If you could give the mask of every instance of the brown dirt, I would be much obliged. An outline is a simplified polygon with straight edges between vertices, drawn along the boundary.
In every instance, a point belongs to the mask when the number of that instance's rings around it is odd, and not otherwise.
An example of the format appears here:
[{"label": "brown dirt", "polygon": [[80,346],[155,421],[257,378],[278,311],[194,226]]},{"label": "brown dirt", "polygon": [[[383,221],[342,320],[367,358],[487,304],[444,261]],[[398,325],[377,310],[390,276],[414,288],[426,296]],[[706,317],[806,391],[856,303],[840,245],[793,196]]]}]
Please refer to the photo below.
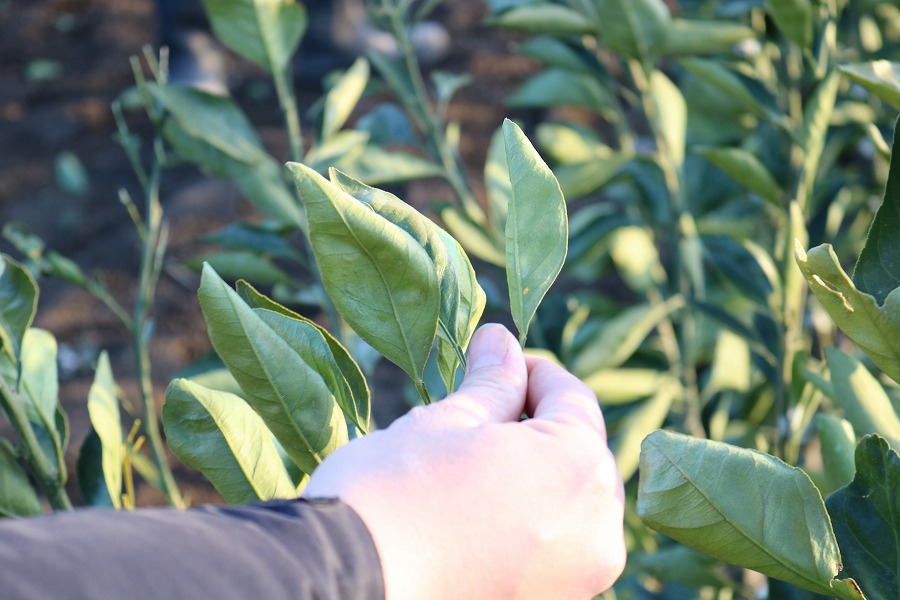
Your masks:
[{"label": "brown dirt", "polygon": [[[118,300],[128,307],[134,291],[140,247],[129,219],[117,198],[117,189],[127,187],[136,199],[140,195],[122,149],[113,142],[114,125],[109,103],[132,83],[128,58],[156,39],[153,3],[149,0],[0,0],[0,225],[18,221],[45,239],[50,247],[75,260],[86,272],[101,274]],[[199,253],[196,237],[254,212],[227,182],[207,178],[191,169],[182,168],[167,174],[163,184],[163,203],[172,231],[167,267],[156,294],[156,328],[152,346],[153,378],[159,404],[168,381],[176,372],[210,349],[196,299],[197,277],[178,263]],[[446,1],[441,17],[455,41],[451,55],[440,68],[471,73],[475,82],[458,94],[449,114],[462,125],[461,149],[468,174],[479,194],[481,170],[490,135],[507,114],[502,101],[536,66],[530,61],[510,54],[511,37],[480,25],[486,9],[479,0]],[[130,398],[137,399],[131,350],[126,333],[110,312],[91,296],[59,281],[43,281],[37,324],[56,335],[73,368],[67,369],[61,382],[61,401],[71,420],[70,462],[88,427],[85,403],[95,359],[101,349],[109,350],[116,379]],[[232,56],[229,61],[231,90],[260,129],[261,137],[279,158],[285,158],[284,138],[274,97],[255,99],[251,92],[263,79],[260,72]],[[54,175],[54,160],[65,151],[81,159],[91,182],[83,195],[69,194],[58,187]],[[176,474],[195,502],[218,498],[200,475],[181,467]],[[407,198],[418,205],[448,193],[440,182],[429,181],[410,185]],[[298,81],[303,111],[319,96],[316,87]],[[164,500],[148,486],[140,486],[139,504],[156,504]],[[53,75],[43,80],[26,76],[47,65]],[[378,407],[384,420],[399,411],[398,406]],[[135,118],[136,131],[147,134],[147,124]],[[376,380],[391,382],[391,374],[378,376]],[[0,250],[15,253],[3,242]]]}]

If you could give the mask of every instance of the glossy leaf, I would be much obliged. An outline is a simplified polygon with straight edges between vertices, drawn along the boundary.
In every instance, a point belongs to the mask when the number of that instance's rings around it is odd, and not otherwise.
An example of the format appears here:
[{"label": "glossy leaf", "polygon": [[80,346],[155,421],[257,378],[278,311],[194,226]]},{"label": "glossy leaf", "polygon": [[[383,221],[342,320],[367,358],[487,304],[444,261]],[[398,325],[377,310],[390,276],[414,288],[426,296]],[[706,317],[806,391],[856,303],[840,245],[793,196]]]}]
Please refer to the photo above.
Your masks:
[{"label": "glossy leaf", "polygon": [[838,69],[853,81],[868,90],[882,100],[895,108],[900,109],[900,63],[883,60],[878,60],[870,62],[840,65]]},{"label": "glossy leaf", "polygon": [[540,303],[560,272],[566,258],[568,239],[568,223],[565,200],[556,178],[518,126],[508,119],[503,124],[512,194],[506,227],[506,270],[512,316],[519,332],[520,342],[524,345],[530,323]]},{"label": "glossy leaf", "polygon": [[883,439],[874,435],[863,437],[855,452],[856,474],[852,482],[829,497],[826,503],[843,556],[843,566],[848,576],[854,578],[869,600],[892,600],[900,596],[900,537],[900,455]]},{"label": "glossy leaf", "polygon": [[[665,431],[657,431],[646,438],[642,444],[640,485],[637,506],[638,515],[646,525],[714,558],[754,570],[827,596],[836,594],[831,583],[840,570],[841,557],[824,504],[818,491],[803,471],[789,466],[774,457],[755,451]],[[836,582],[842,598],[851,598],[844,583]]]},{"label": "glossy leaf", "polygon": [[605,0],[598,5],[599,27],[603,44],[610,49],[631,58],[645,59],[659,54],[665,46],[666,31],[671,21],[671,16],[668,9],[662,0]]},{"label": "glossy leaf", "polygon": [[107,487],[103,470],[103,448],[102,443],[95,430],[91,428],[80,448],[76,466],[77,481],[82,501],[87,506],[107,508],[113,508],[114,506]]},{"label": "glossy leaf", "polygon": [[896,235],[900,227],[900,150],[900,120],[898,120],[894,131],[894,151],[892,155],[884,199],[876,214],[854,270],[853,280],[859,290],[872,295],[879,305],[883,305],[889,293],[900,286],[900,236]]},{"label": "glossy leaf", "polygon": [[797,261],[811,290],[839,328],[865,352],[879,368],[896,381],[900,382],[900,293],[894,292],[887,296],[882,310],[872,296],[859,291],[841,267],[837,258],[830,245],[825,244],[805,252],[799,245],[796,249]]},{"label": "glossy leaf", "polygon": [[586,377],[598,370],[618,367],[630,358],[644,340],[663,319],[685,305],[681,296],[674,296],[664,303],[653,306],[641,305],[626,309],[605,323],[599,334],[594,337],[576,356],[571,367],[573,373],[580,377]]},{"label": "glossy leaf", "polygon": [[745,40],[755,38],[755,33],[752,29],[737,24],[721,21],[706,21],[679,19],[673,19],[667,26],[665,32],[665,39],[661,53],[667,56],[692,56],[725,52],[729,51],[733,46]]},{"label": "glossy leaf", "polygon": [[[332,390],[339,405],[351,421],[364,433],[368,433],[371,427],[370,418],[371,410],[369,389],[362,371],[346,349],[324,328],[313,321],[294,312],[261,294],[245,281],[237,281],[237,292],[245,302],[252,307],[275,312],[301,322],[316,329],[327,344],[332,368],[337,375],[335,380],[337,384]],[[320,352],[323,356],[327,353],[321,348]]]},{"label": "glossy leaf", "polygon": [[854,431],[860,436],[873,433],[877,433],[889,440],[892,445],[900,447],[900,419],[895,412],[890,399],[882,386],[872,374],[859,361],[836,348],[827,348],[826,355],[835,399],[844,411],[846,418],[852,423]]},{"label": "glossy leaf", "polygon": [[582,14],[559,4],[540,3],[538,4],[518,6],[505,11],[490,21],[494,24],[501,27],[531,33],[577,34],[589,34],[594,32],[594,24]]},{"label": "glossy leaf", "polygon": [[163,418],[168,446],[183,464],[202,472],[229,504],[242,504],[279,498],[296,498],[296,489],[288,476],[275,445],[274,437],[261,418],[243,399],[234,395],[209,389],[185,379],[176,379],[168,386],[163,412]]},{"label": "glossy leaf", "polygon": [[434,264],[424,249],[405,231],[366,207],[348,194],[304,165],[289,163],[310,218],[312,246],[325,288],[343,317],[364,340],[390,360],[402,368],[418,383],[421,379],[437,330],[440,307],[440,288]]},{"label": "glossy leaf", "polygon": [[370,72],[369,63],[361,56],[353,64],[337,81],[325,95],[321,131],[321,138],[326,139],[342,128],[359,101],[368,82]]},{"label": "glossy leaf", "polygon": [[217,353],[238,381],[247,397],[247,401],[261,417],[295,462],[306,473],[311,473],[323,458],[347,440],[346,425],[330,391],[319,374],[309,366],[287,340],[274,330],[229,287],[216,274],[211,267],[205,266],[203,272],[199,294],[201,308],[207,323],[210,340]]},{"label": "glossy leaf", "polygon": [[813,36],[813,26],[814,10],[811,0],[767,0],[767,8],[774,21],[786,37],[804,49],[811,47]]},{"label": "glossy leaf", "polygon": [[856,444],[856,435],[850,422],[824,413],[820,413],[814,417],[815,427],[818,433],[821,448],[822,462],[829,488],[829,492],[834,491],[848,484],[853,480],[855,473],[854,453]]},{"label": "glossy leaf", "polygon": [[670,154],[675,163],[680,166],[684,162],[687,125],[687,105],[681,92],[675,84],[660,70],[654,70],[650,76],[650,93],[656,106],[661,130]]},{"label": "glossy leaf", "polygon": [[307,27],[307,16],[303,5],[291,0],[203,0],[213,31],[221,42],[240,55],[262,67],[271,73],[284,70],[289,64]]},{"label": "glossy leaf", "polygon": [[3,349],[9,356],[18,361],[24,336],[33,319],[37,306],[38,288],[33,278],[24,267],[6,255],[2,255],[2,262],[0,262],[0,343]]},{"label": "glossy leaf", "polygon": [[307,223],[301,208],[283,180],[283,168],[267,154],[246,116],[231,99],[213,95],[189,88],[148,84],[147,88],[153,96],[170,113],[163,130],[166,138],[178,155],[200,167],[206,174],[229,178],[262,213],[304,229]]},{"label": "glossy leaf", "polygon": [[89,391],[87,405],[91,423],[101,442],[102,456],[101,464],[105,483],[112,503],[115,508],[120,508],[123,482],[123,435],[118,400],[116,394],[116,386],[112,373],[108,356],[105,351],[100,354],[94,380]]},{"label": "glossy leaf", "polygon": [[42,514],[42,510],[40,501],[26,473],[9,453],[6,445],[0,445],[0,517],[24,517]]},{"label": "glossy leaf", "polygon": [[698,151],[701,155],[727,174],[742,186],[755,193],[775,206],[782,206],[783,193],[779,185],[772,175],[762,162],[749,152],[736,148],[716,148]]}]

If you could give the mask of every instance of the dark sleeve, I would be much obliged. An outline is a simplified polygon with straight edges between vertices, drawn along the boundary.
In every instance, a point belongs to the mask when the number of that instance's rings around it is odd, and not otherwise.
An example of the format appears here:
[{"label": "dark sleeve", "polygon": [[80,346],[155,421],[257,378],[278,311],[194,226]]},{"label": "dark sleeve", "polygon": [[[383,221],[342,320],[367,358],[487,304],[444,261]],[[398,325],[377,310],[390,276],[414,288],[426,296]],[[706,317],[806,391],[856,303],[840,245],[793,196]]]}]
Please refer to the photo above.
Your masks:
[{"label": "dark sleeve", "polygon": [[5,600],[44,600],[50,598],[73,600],[156,600],[220,600],[384,600],[383,580],[378,555],[370,534],[356,512],[337,500],[295,500],[270,502],[242,507],[209,506],[183,511],[171,509],[144,509],[129,513],[104,510],[84,510],[23,520],[0,521],[0,596]]}]

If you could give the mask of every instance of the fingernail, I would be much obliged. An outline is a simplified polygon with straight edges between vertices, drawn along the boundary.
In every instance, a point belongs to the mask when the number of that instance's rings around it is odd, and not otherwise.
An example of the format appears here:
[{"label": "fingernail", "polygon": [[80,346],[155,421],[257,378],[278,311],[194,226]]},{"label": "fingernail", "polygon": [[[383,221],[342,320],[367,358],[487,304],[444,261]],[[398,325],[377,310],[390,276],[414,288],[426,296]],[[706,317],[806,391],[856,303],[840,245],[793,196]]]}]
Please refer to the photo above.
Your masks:
[{"label": "fingernail", "polygon": [[488,324],[481,327],[474,336],[470,346],[468,365],[468,372],[487,367],[503,364],[506,358],[508,350],[508,344],[511,336],[502,325],[494,324]]}]

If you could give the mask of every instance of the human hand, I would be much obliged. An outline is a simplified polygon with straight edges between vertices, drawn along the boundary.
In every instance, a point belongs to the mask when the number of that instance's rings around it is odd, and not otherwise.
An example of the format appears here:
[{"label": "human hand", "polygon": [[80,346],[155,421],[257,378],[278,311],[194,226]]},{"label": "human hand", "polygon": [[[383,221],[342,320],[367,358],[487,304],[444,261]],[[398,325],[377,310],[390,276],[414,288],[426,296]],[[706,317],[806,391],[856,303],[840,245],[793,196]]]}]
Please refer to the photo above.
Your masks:
[{"label": "human hand", "polygon": [[[547,360],[524,356],[512,335],[498,324],[481,327],[471,342],[467,373],[459,390],[437,404],[412,410],[389,427],[349,443],[325,460],[311,477],[304,497],[339,497],[359,514],[373,536],[381,560],[388,600],[484,598],[585,600],[611,586],[624,567],[623,515],[624,489],[606,442],[605,426],[594,393],[575,377]],[[519,422],[523,411],[532,418]]]}]

